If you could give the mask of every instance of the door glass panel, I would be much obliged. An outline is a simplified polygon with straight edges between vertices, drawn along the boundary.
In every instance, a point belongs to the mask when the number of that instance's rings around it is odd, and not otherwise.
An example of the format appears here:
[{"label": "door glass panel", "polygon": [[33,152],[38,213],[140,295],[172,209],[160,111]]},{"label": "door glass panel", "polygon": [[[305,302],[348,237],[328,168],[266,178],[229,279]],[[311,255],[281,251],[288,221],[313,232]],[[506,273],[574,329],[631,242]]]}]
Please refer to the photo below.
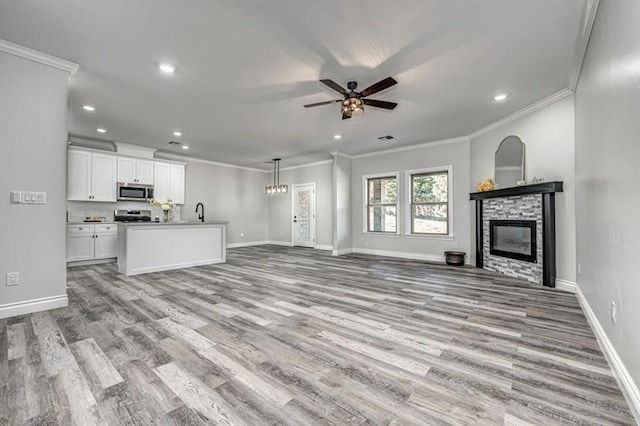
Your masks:
[{"label": "door glass panel", "polygon": [[297,194],[298,218],[297,226],[297,240],[311,240],[311,228],[310,213],[311,209],[310,200],[311,191],[306,190],[304,191],[298,191]]}]

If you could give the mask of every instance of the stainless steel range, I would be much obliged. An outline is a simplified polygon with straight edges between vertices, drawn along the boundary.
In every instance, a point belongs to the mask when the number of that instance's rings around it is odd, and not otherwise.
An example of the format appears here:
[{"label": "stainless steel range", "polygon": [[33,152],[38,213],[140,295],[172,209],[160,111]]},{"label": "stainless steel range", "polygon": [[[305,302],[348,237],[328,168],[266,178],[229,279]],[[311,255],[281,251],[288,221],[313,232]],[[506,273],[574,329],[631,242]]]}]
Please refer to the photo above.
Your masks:
[{"label": "stainless steel range", "polygon": [[114,220],[117,222],[151,222],[151,210],[115,210]]}]

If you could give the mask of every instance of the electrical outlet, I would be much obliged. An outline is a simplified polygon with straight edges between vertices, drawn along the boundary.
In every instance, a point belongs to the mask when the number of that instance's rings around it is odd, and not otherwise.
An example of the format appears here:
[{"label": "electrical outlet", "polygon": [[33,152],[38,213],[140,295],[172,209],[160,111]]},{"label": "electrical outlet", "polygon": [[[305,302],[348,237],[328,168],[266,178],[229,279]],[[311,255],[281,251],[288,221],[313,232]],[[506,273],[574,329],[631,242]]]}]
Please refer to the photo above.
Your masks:
[{"label": "electrical outlet", "polygon": [[614,324],[617,322],[617,309],[616,305],[614,301],[611,301],[611,319]]},{"label": "electrical outlet", "polygon": [[6,274],[6,285],[9,286],[15,286],[19,284],[19,272],[10,272]]},{"label": "electrical outlet", "polygon": [[452,243],[452,248],[457,248],[457,243],[458,242],[454,241]]}]

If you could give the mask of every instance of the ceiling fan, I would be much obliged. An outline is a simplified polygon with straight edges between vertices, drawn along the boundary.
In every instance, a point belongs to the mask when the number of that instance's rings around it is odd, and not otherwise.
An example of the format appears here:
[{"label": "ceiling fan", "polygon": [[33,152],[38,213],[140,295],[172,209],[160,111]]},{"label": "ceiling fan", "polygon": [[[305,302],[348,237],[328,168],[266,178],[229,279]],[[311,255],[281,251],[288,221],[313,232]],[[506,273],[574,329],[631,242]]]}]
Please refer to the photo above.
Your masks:
[{"label": "ceiling fan", "polygon": [[370,99],[366,99],[366,97],[386,89],[398,83],[391,77],[387,77],[360,92],[356,92],[357,82],[353,81],[348,81],[347,86],[348,90],[333,81],[329,79],[323,79],[319,81],[332,89],[342,94],[345,98],[336,100],[322,102],[304,105],[305,109],[306,108],[342,102],[342,119],[349,119],[353,116],[362,114],[364,111],[364,105],[391,110],[392,110],[398,105],[397,103]]}]

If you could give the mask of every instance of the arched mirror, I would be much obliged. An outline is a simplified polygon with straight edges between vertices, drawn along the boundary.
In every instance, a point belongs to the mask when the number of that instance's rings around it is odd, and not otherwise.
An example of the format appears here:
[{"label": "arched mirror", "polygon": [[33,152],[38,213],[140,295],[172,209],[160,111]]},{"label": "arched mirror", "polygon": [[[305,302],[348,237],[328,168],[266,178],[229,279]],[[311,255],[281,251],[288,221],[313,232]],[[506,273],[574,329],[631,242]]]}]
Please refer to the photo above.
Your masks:
[{"label": "arched mirror", "polygon": [[519,137],[511,135],[504,139],[500,144],[495,154],[495,172],[494,176],[498,189],[516,186],[518,181],[524,180],[524,168],[525,146]]}]

